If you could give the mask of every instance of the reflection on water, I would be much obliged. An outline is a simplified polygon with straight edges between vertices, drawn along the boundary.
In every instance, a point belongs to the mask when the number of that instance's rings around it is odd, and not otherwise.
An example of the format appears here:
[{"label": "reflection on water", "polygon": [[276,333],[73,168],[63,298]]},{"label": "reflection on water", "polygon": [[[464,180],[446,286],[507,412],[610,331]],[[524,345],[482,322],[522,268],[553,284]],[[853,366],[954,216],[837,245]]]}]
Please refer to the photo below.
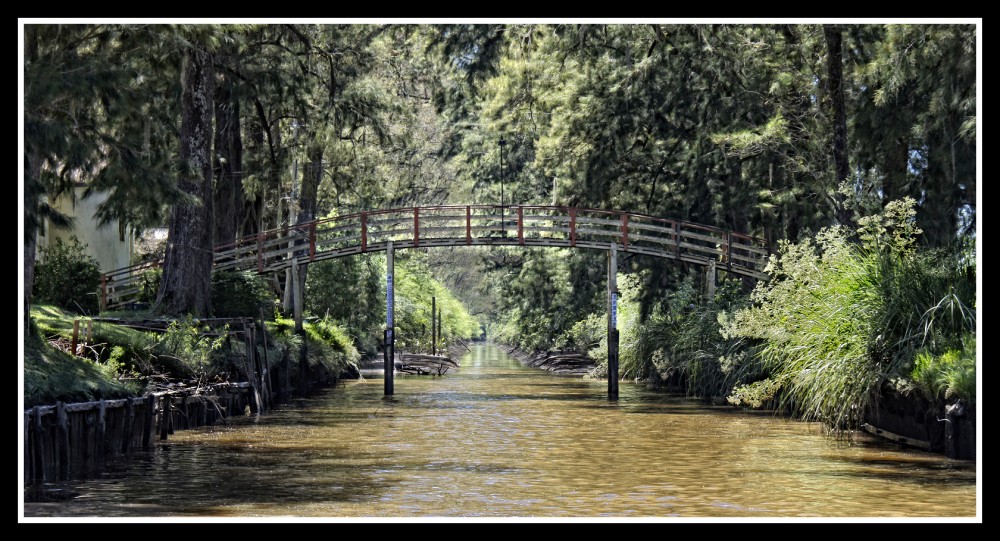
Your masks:
[{"label": "reflection on water", "polygon": [[876,443],[848,444],[828,439],[818,424],[784,420],[765,413],[750,413],[710,406],[624,383],[617,403],[606,399],[606,383],[525,368],[493,346],[474,346],[459,370],[441,377],[398,377],[394,397],[384,398],[381,378],[347,383],[256,418],[239,419],[231,424],[178,432],[153,451],[115,461],[95,479],[51,485],[25,494],[24,517],[86,516],[105,517],[648,517],[974,517],[976,513],[976,465]]}]

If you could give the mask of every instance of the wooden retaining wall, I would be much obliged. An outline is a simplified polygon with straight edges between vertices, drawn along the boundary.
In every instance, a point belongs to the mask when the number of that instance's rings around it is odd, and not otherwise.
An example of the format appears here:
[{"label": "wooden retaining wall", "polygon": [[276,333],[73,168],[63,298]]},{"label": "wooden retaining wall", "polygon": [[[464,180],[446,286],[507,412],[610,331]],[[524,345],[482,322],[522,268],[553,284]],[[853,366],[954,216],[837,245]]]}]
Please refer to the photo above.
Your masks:
[{"label": "wooden retaining wall", "polygon": [[252,385],[244,383],[217,384],[196,393],[190,390],[153,393],[143,397],[70,404],[58,403],[53,406],[37,406],[24,412],[24,485],[84,477],[99,470],[106,459],[131,452],[151,449],[156,440],[164,440],[175,430],[211,425],[219,420],[242,415],[253,405]]}]

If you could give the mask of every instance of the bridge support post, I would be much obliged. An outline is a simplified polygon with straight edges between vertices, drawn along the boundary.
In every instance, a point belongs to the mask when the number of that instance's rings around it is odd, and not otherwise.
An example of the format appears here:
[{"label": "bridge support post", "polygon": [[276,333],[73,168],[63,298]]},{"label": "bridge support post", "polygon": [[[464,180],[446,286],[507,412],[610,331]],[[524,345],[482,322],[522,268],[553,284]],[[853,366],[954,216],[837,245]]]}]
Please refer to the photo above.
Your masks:
[{"label": "bridge support post", "polygon": [[296,332],[303,333],[303,287],[297,258],[293,258],[291,262],[291,267],[290,272],[292,293],[291,298],[294,323]]},{"label": "bridge support post", "polygon": [[608,397],[612,400],[617,400],[619,395],[619,372],[618,368],[619,354],[619,335],[617,327],[617,298],[618,294],[617,285],[617,244],[612,242],[610,246],[608,269],[608,335],[607,339],[608,347]]},{"label": "bridge support post", "polygon": [[394,315],[394,256],[392,240],[388,240],[386,249],[387,265],[386,321],[387,322],[384,339],[384,396],[390,396],[394,394],[394,325],[393,321]]}]

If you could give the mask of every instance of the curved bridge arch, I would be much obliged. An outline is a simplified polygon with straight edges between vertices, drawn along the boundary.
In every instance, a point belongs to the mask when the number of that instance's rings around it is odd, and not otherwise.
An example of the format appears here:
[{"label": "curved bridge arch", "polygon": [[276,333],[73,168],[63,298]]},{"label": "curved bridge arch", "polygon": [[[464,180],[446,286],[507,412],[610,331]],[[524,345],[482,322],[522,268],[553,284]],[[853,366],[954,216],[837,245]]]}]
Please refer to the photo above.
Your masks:
[{"label": "curved bridge arch", "polygon": [[[701,224],[618,211],[550,206],[449,205],[445,206],[415,207],[367,211],[266,231],[240,239],[233,243],[214,246],[213,271],[254,270],[260,273],[280,271],[295,265],[385,250],[390,240],[395,249],[450,246],[543,246],[610,250],[613,244],[617,252],[640,254],[722,268],[729,272],[760,279],[769,253],[762,239]],[[117,307],[134,301],[140,293],[142,272],[162,265],[162,259],[111,271],[102,275],[101,297],[104,308]]]}]

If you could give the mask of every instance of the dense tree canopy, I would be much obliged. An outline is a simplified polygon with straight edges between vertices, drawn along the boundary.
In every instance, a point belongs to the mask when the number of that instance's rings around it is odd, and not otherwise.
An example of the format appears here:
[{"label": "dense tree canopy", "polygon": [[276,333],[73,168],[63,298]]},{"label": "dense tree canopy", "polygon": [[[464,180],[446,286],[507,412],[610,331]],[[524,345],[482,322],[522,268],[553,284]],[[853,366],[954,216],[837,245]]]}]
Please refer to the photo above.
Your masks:
[{"label": "dense tree canopy", "polygon": [[[973,239],[977,217],[976,26],[967,24],[552,24],[222,24],[218,25],[24,24],[24,170],[26,306],[34,267],[35,231],[43,219],[61,223],[47,203],[79,182],[110,195],[97,218],[134,227],[171,226],[159,310],[210,314],[206,250],[245,235],[329,215],[410,205],[501,203],[542,204],[605,208],[694,221],[764,238],[776,252],[781,242],[806,240],[830,225],[851,227],[905,196],[913,199],[917,246],[942,250]],[[534,350],[585,341],[587,322],[603,312],[604,255],[597,252],[499,249],[444,249],[413,257],[405,273],[414,278],[430,271],[494,336]],[[294,281],[327,291],[327,297],[307,300],[305,310],[337,319],[368,352],[379,333],[380,271],[371,259],[345,260],[316,271],[267,277],[289,312]],[[699,280],[684,265],[628,255],[621,257],[637,326],[685,318],[679,307],[699,302]],[[454,322],[455,336],[476,334],[464,315]],[[412,302],[424,303],[429,296],[412,291]],[[426,306],[412,309],[416,322]]]}]

